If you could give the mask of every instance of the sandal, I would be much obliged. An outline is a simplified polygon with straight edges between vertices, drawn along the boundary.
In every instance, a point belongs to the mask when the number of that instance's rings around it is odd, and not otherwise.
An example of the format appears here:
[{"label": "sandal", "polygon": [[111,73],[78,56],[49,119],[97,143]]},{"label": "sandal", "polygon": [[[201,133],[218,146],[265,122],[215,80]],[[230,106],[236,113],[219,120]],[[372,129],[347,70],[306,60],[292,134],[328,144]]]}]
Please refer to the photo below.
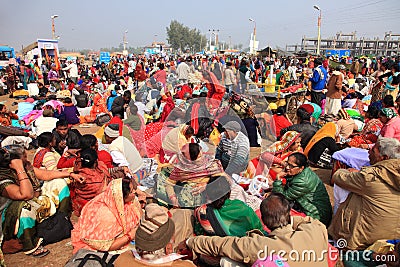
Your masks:
[{"label": "sandal", "polygon": [[35,251],[31,254],[32,256],[37,258],[41,258],[49,254],[51,252],[48,249],[43,247],[44,246],[39,246],[36,251]]},{"label": "sandal", "polygon": [[29,255],[35,252],[41,245],[43,241],[43,238],[39,238],[37,243],[35,247],[32,249],[28,251],[23,252],[27,255]]}]

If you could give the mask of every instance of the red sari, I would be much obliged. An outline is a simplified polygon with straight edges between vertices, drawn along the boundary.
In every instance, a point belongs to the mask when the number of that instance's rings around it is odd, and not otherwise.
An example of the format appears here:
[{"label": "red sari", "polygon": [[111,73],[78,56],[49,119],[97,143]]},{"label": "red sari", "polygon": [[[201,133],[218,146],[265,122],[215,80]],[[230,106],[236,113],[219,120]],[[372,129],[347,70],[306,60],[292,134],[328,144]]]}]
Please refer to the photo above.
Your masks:
[{"label": "red sari", "polygon": [[101,161],[98,161],[97,167],[93,169],[89,168],[80,168],[77,173],[85,178],[85,184],[76,183],[71,186],[71,194],[72,206],[74,213],[78,216],[80,216],[81,210],[86,204],[88,202],[96,196],[103,192],[106,188],[111,179],[107,166]]},{"label": "red sari", "polygon": [[165,122],[167,119],[169,115],[175,107],[175,103],[174,102],[170,96],[169,95],[166,99],[166,103],[163,108],[163,110],[161,114],[160,120],[161,122]]}]

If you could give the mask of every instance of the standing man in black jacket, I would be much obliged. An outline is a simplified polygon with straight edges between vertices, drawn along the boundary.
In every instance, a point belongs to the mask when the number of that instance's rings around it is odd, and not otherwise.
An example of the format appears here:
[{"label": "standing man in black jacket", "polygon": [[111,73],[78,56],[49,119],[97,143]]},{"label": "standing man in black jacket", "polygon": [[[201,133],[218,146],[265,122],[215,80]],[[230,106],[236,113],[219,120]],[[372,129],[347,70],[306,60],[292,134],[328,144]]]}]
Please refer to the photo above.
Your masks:
[{"label": "standing man in black jacket", "polygon": [[131,100],[131,92],[129,91],[125,91],[123,95],[124,96],[118,96],[118,97],[114,99],[111,109],[112,114],[114,117],[117,113],[118,114],[121,116],[121,119],[124,119],[124,113],[129,104],[129,103]]}]

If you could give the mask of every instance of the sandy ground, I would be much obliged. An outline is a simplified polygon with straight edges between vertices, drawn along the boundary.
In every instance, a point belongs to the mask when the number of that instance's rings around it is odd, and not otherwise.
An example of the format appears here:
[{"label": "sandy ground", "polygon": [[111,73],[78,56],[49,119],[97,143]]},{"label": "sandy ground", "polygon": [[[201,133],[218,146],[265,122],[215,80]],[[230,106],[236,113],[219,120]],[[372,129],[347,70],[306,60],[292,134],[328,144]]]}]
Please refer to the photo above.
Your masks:
[{"label": "sandy ground", "polygon": [[[5,261],[8,267],[30,266],[39,267],[60,266],[64,266],[69,259],[72,255],[72,247],[69,238],[60,242],[45,246],[50,250],[50,254],[43,258],[34,258],[34,257],[25,255],[24,253],[8,254],[5,255]],[[332,203],[333,205],[333,188],[329,184],[331,170],[317,169],[313,169],[318,175],[325,184]],[[17,105],[12,105],[13,102],[20,102],[14,99],[11,99],[7,96],[0,96],[0,102],[6,104],[9,109],[13,111],[17,109]],[[91,125],[91,128],[81,127],[76,127],[82,134],[91,133],[95,133],[99,128],[95,125]],[[251,154],[253,157],[260,151],[256,149],[252,149]],[[29,159],[32,159],[34,150],[29,150],[28,155]],[[77,220],[77,217],[73,216],[72,221],[74,224]]]}]

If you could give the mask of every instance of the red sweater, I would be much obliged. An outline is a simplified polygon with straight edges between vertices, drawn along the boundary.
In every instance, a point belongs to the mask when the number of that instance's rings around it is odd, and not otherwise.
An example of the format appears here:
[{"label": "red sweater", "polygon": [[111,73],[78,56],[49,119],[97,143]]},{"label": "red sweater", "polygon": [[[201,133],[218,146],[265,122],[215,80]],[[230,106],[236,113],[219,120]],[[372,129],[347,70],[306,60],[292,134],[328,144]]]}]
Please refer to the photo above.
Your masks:
[{"label": "red sweater", "polygon": [[[111,155],[106,151],[102,150],[101,151],[97,151],[98,159],[100,161],[104,162],[108,169],[109,168],[114,168],[112,159]],[[58,169],[70,168],[74,167],[74,163],[76,159],[75,157],[69,158],[62,156],[59,160],[57,166]]]},{"label": "red sweater", "polygon": [[275,125],[276,132],[275,134],[278,138],[280,135],[281,130],[292,125],[292,123],[284,116],[279,115],[275,114],[274,113],[273,117]]}]

